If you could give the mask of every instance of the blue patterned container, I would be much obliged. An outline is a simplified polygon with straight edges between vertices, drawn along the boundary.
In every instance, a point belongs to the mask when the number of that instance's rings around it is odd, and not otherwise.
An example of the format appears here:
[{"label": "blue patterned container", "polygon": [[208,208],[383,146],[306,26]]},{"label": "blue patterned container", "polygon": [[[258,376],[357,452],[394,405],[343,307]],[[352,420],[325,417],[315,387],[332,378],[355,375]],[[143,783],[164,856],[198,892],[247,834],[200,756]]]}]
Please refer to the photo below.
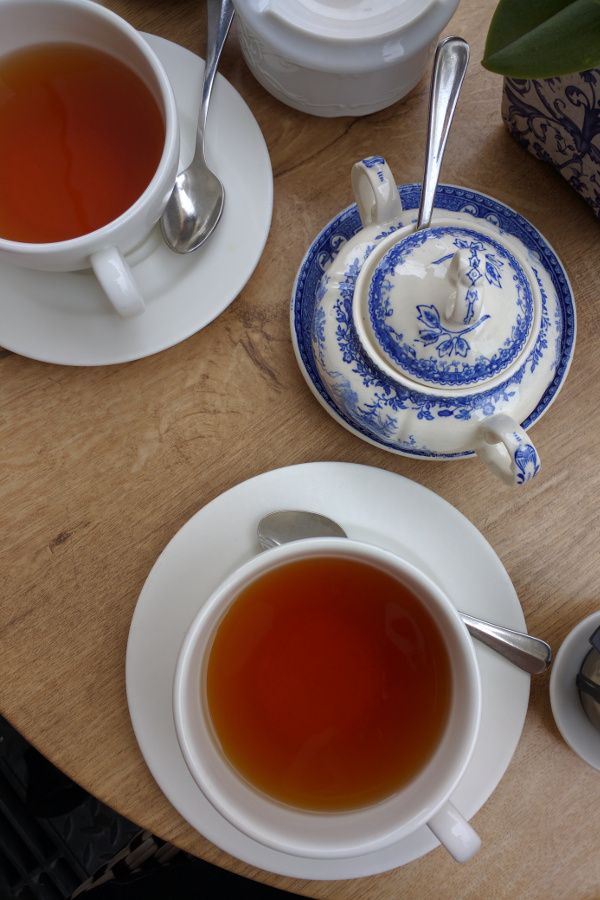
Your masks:
[{"label": "blue patterned container", "polygon": [[477,455],[509,484],[524,484],[540,471],[539,456],[525,430],[539,418],[554,399],[568,371],[575,341],[575,310],[568,278],[551,248],[531,224],[495,199],[466,189],[444,185],[438,188],[432,228],[414,232],[420,189],[416,184],[397,188],[383,158],[374,156],[353,167],[353,185],[358,204],[343,211],[315,238],[300,268],[292,294],[292,332],[297,358],[311,390],[333,417],[357,436],[393,452],[418,458],[447,460]]},{"label": "blue patterned container", "polygon": [[502,108],[502,116],[512,136],[537,158],[550,163],[591,206],[595,214],[600,217],[600,69],[594,69],[575,74],[541,80],[505,78]]}]

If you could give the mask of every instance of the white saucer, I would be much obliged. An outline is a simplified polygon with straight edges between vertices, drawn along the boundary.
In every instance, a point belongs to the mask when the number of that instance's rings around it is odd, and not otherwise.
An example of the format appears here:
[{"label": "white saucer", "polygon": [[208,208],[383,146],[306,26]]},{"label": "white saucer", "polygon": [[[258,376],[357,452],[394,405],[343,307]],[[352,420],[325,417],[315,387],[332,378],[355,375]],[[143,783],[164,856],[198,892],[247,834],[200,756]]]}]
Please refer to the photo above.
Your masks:
[{"label": "white saucer", "polygon": [[[69,365],[100,365],[125,362],[153,354],[182,341],[211,322],[236,298],[250,277],[262,253],[270,227],[273,190],[272,171],[268,151],[258,124],[241,97],[220,74],[215,82],[207,132],[206,159],[225,185],[226,201],[220,225],[204,247],[184,257],[169,251],[161,240],[158,226],[144,243],[128,255],[148,306],[141,316],[127,320],[115,314],[89,270],[75,273],[33,272],[0,262],[0,345],[21,355],[47,362]],[[158,36],[143,35],[162,61],[173,86],[180,118],[182,143],[180,169],[187,167],[193,154],[203,61],[189,51]]]},{"label": "white saucer", "polygon": [[[196,829],[221,849],[253,866],[282,875],[306,879],[346,879],[384,872],[422,856],[439,844],[427,827],[389,848],[350,859],[318,860],[300,858],[269,849],[240,833],[212,807],[190,776],[177,743],[172,714],[172,686],[176,657],[185,632],[202,603],[227,574],[259,551],[255,529],[260,518],[270,510],[299,507],[335,517],[350,536],[397,552],[426,571],[464,611],[522,630],[525,620],[512,583],[495,553],[475,527],[459,512],[434,493],[401,476],[372,467],[324,461],[270,471],[233,487],[196,513],[172,539],[153,566],[140,595],[130,628],[126,664],[127,697],[134,730],[144,758],[159,786],[176,809]],[[472,817],[496,788],[513,755],[521,733],[528,702],[529,676],[475,641],[482,679],[483,703],[481,726],[474,754],[452,800],[467,818]]]},{"label": "white saucer", "polygon": [[581,621],[567,636],[559,649],[552,667],[550,682],[550,698],[552,710],[557,727],[566,742],[576,754],[595,769],[600,770],[600,733],[587,716],[583,708],[576,683],[576,677],[587,654],[592,649],[588,639],[600,625],[600,610]]}]

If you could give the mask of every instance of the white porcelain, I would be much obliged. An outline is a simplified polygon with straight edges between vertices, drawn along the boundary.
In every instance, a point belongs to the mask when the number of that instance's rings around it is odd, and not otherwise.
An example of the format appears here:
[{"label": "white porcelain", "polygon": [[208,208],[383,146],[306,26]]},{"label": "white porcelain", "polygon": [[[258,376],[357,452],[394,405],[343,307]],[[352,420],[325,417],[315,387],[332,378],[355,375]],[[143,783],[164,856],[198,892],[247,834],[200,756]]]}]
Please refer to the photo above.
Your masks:
[{"label": "white porcelain", "polygon": [[[480,720],[481,690],[473,643],[454,606],[436,584],[414,566],[382,548],[343,538],[317,538],[293,542],[256,556],[227,577],[201,608],[183,642],[175,672],[173,699],[175,725],[180,746],[190,772],[207,798],[233,825],[253,839],[281,852],[312,858],[340,859],[370,852],[392,845],[426,824],[459,862],[466,862],[480,847],[481,840],[448,799],[462,776],[473,751]],[[452,697],[448,722],[442,738],[431,759],[411,782],[383,801],[358,809],[333,813],[304,811],[278,802],[253,787],[230,766],[214,734],[205,694],[206,666],[215,631],[230,606],[248,585],[268,572],[293,561],[326,557],[360,561],[386,572],[416,595],[434,618],[445,641],[451,663]]]},{"label": "white porcelain", "polygon": [[[168,800],[191,825],[221,849],[253,866],[291,877],[307,879],[349,879],[380,873],[415,860],[439,845],[426,825],[389,847],[363,855],[336,860],[299,857],[267,848],[236,829],[204,796],[186,766],[174,730],[172,689],[176,659],[186,632],[201,606],[228,574],[255,556],[259,548],[255,532],[261,517],[277,508],[302,508],[322,513],[339,521],[352,539],[370,543],[393,552],[426,573],[461,610],[523,631],[526,625],[515,590],[497,555],[473,525],[451,505],[421,485],[385,470],[345,463],[325,462],[299,465],[263,473],[228,490],[198,511],[174,536],[152,567],[135,607],[127,647],[126,672],[127,698],[134,731],[146,763]],[[474,642],[482,689],[481,722],[472,758],[450,799],[465,818],[470,820],[497,787],[518,744],[528,704],[530,677],[488,648]]]},{"label": "white porcelain", "polygon": [[[257,122],[239,94],[221,75],[216,77],[210,115],[214,126],[208,130],[206,151],[208,162],[224,183],[228,198],[219,227],[205,247],[185,257],[170,252],[161,239],[159,226],[127,257],[147,306],[144,315],[125,320],[115,315],[91,270],[68,273],[40,273],[0,261],[0,346],[20,354],[49,363],[87,366],[120,363],[145,357],[178,343],[211,323],[238,296],[251,276],[263,252],[271,221],[273,189],[272,171],[268,151]],[[160,60],[173,86],[181,129],[180,169],[186,167],[193,154],[203,61],[184,48],[156,36],[142,36]],[[240,232],[239,222],[246,222],[249,226]]]},{"label": "white porcelain", "polygon": [[[415,232],[413,209],[404,210],[392,174],[382,157],[371,157],[355,165],[351,174],[360,226],[353,230],[346,222],[349,210],[339,215],[315,241],[302,265],[293,291],[292,324],[297,355],[322,401],[358,434],[397,452],[444,460],[474,453],[507,483],[521,486],[540,470],[539,456],[522,423],[547,408],[563,381],[572,357],[575,332],[574,307],[569,282],[547,243],[532,241],[531,226],[500,203],[463,189],[441,186],[431,228]],[[540,257],[539,246],[546,250],[550,264]],[[313,360],[305,359],[308,340]]]},{"label": "white porcelain", "polygon": [[62,41],[92,46],[109,53],[133,69],[151,91],[159,106],[164,120],[165,134],[163,151],[154,176],[143,193],[129,209],[102,228],[73,239],[49,243],[24,243],[0,238],[0,260],[29,269],[50,272],[74,271],[91,267],[116,312],[123,317],[136,316],[145,310],[144,298],[124,255],[145,239],[160,216],[173,189],[179,156],[179,126],[172,87],[162,65],[154,52],[132,26],[111,11],[90,0],[4,0],[0,5],[0,56],[32,44]]},{"label": "white porcelain", "polygon": [[407,94],[419,81],[428,65],[433,47],[458,5],[458,0],[295,0],[234,0],[240,45],[247,64],[258,81],[279,100],[306,113],[322,116],[364,115],[386,107]]},{"label": "white porcelain", "polygon": [[552,710],[556,724],[565,741],[578,756],[592,767],[600,771],[600,731],[589,719],[582,705],[576,679],[585,658],[591,649],[590,638],[595,630],[600,626],[600,610],[583,619],[565,638],[558,651],[552,667],[550,681],[550,698]]}]

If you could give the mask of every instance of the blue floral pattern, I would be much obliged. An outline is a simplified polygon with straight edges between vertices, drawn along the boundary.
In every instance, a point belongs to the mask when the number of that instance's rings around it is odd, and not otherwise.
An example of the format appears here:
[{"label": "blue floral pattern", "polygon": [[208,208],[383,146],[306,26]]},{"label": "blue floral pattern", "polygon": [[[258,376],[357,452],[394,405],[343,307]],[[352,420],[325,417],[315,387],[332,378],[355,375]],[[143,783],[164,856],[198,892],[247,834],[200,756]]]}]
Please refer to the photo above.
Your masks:
[{"label": "blue floral pattern", "polygon": [[594,69],[570,75],[540,80],[505,78],[502,115],[509,130],[515,139],[536,157],[553,165],[568,182],[592,207],[596,215],[600,217],[600,69]]},{"label": "blue floral pattern", "polygon": [[[498,375],[509,367],[519,356],[531,332],[534,304],[527,278],[516,258],[490,237],[479,238],[475,232],[465,227],[443,226],[413,233],[391,248],[376,267],[369,291],[368,302],[369,320],[376,340],[392,363],[408,376],[429,384],[456,387],[475,385]],[[415,341],[393,327],[395,274],[412,261],[414,250],[450,235],[457,235],[451,242],[457,249],[468,250],[470,267],[465,274],[470,285],[468,309],[463,328],[453,329],[443,323],[441,314],[435,305],[419,304],[415,307],[416,321],[422,324]],[[487,313],[471,323],[479,297],[477,284],[484,279],[495,288],[502,288],[501,270],[505,266],[510,270],[511,308],[503,294],[503,310],[511,309],[510,328],[503,333],[497,349],[490,355],[471,354],[471,346],[466,335],[479,328],[491,316]],[[434,266],[452,258],[453,252],[433,261]],[[486,308],[493,309],[493,302]]]},{"label": "blue floral pattern", "polygon": [[[501,273],[504,263],[495,253],[485,253],[484,243],[480,240],[467,240],[458,238],[453,241],[453,245],[458,249],[468,249],[470,253],[470,268],[466,274],[473,288],[484,275],[488,283],[502,288]],[[452,253],[434,261],[434,264],[439,264],[451,258]],[[485,261],[484,272],[481,271],[481,261],[480,252],[483,252]],[[469,320],[468,316],[465,321]]]},{"label": "blue floral pattern", "polygon": [[328,243],[328,247],[320,252],[318,259],[318,264],[322,271],[325,271],[333,260],[347,239],[347,237],[343,234],[333,234]]},{"label": "blue floral pattern", "polygon": [[500,388],[466,397],[435,397],[394,384],[384,376],[365,354],[353,324],[352,308],[355,285],[361,266],[359,259],[355,259],[346,272],[340,283],[338,296],[334,306],[336,324],[336,338],[344,362],[352,364],[352,372],[360,376],[363,385],[374,389],[374,399],[362,406],[349,381],[338,372],[326,369],[323,351],[324,335],[316,323],[322,322],[318,306],[316,307],[312,334],[320,361],[335,387],[335,391],[341,409],[353,409],[353,419],[358,420],[368,431],[375,431],[383,438],[389,438],[398,426],[397,412],[405,410],[416,412],[417,420],[432,420],[436,417],[469,420],[476,411],[488,417],[513,398],[515,388],[524,377],[528,366],[526,362],[510,381]]},{"label": "blue floral pattern", "polygon": [[536,475],[540,468],[539,459],[533,446],[529,443],[521,443],[514,453],[514,459],[517,472],[516,479],[518,484],[522,484],[530,480]]},{"label": "blue floral pattern", "polygon": [[[419,339],[426,347],[434,343],[438,357],[455,356],[466,357],[470,349],[470,344],[463,336],[481,325],[485,321],[491,317],[487,314],[483,316],[473,324],[458,330],[452,330],[442,323],[439,311],[435,305],[420,305],[416,307],[418,313],[417,320],[425,325],[425,328],[419,329]],[[472,316],[472,312],[476,297],[473,291],[470,297],[469,308],[464,321],[469,323]]]},{"label": "blue floral pattern", "polygon": [[[358,398],[348,379],[340,372],[327,372],[331,388],[324,385],[319,370],[325,360],[319,355],[324,337],[323,324],[324,311],[318,307],[326,289],[319,260],[326,257],[333,259],[341,236],[346,242],[363,229],[356,206],[352,205],[331,221],[315,239],[301,264],[292,293],[292,329],[298,360],[312,390],[334,417],[352,431],[387,450],[409,456],[449,459],[472,456],[474,451],[440,453],[419,445],[413,434],[408,433],[401,445],[390,437],[397,428],[400,411],[409,409],[421,420],[449,417],[460,419],[492,415],[510,401],[524,376],[538,364],[545,342],[547,346],[550,323],[546,299],[542,293],[542,318],[538,341],[524,363],[510,378],[494,389],[462,397],[436,397],[394,385],[365,356],[352,324],[352,301],[356,279],[361,266],[373,246],[362,245],[362,258],[357,257],[346,271],[335,306],[336,339],[346,361],[371,387],[371,400],[357,411]],[[535,409],[521,424],[526,430],[538,419],[551,403],[563,382],[573,353],[575,334],[575,311],[569,284],[560,262],[538,231],[517,213],[495,200],[465,188],[439,185],[435,206],[453,212],[466,212],[519,239],[551,281],[559,306],[555,374]],[[399,189],[407,223],[419,205],[420,185],[403,185]],[[524,454],[521,460],[523,481],[532,467]]]}]

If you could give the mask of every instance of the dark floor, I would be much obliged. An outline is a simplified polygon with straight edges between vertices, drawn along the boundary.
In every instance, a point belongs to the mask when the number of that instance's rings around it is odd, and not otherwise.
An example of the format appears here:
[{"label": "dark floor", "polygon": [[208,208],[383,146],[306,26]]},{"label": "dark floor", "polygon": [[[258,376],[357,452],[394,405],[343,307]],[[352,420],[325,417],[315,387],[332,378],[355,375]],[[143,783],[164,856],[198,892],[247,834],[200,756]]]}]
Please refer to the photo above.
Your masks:
[{"label": "dark floor", "polygon": [[94,900],[188,900],[231,897],[235,900],[288,900],[295,896],[234,875],[198,859],[165,843],[122,817],[74,784],[31,747],[4,719],[0,716],[0,900],[66,900],[73,897]]}]

